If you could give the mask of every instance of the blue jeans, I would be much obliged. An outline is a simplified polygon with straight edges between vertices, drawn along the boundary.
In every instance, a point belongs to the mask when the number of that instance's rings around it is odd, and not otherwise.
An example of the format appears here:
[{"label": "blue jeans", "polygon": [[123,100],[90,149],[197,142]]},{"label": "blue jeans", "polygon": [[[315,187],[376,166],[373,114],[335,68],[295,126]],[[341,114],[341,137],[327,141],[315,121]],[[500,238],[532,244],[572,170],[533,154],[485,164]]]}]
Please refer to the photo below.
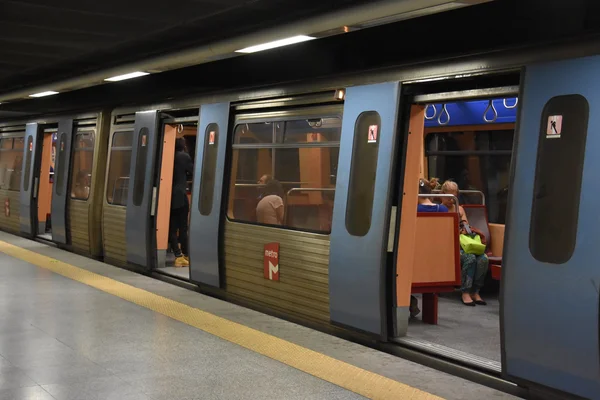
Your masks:
[{"label": "blue jeans", "polygon": [[489,262],[487,255],[481,255],[467,254],[461,248],[460,256],[462,284],[461,291],[465,293],[478,293],[484,284],[486,275],[488,270]]}]

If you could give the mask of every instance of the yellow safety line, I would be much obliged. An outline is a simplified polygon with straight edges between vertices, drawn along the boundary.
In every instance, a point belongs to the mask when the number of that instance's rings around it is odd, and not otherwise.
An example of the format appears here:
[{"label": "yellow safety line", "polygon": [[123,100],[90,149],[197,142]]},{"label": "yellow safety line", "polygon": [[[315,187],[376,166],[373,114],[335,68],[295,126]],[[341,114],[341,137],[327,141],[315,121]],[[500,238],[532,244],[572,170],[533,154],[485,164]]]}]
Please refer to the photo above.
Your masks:
[{"label": "yellow safety line", "polygon": [[273,336],[175,301],[43,255],[0,241],[0,251],[6,254],[69,278],[197,328],[223,339],[270,358],[353,392],[372,399],[432,400],[441,398],[399,382]]}]

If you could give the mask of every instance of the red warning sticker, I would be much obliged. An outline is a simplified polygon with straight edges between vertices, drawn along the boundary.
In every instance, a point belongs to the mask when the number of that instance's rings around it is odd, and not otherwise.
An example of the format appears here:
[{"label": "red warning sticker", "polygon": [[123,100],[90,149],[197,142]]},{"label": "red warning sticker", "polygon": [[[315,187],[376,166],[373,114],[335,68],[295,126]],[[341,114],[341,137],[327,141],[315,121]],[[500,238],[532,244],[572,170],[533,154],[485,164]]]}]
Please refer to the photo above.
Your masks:
[{"label": "red warning sticker", "polygon": [[214,145],[215,143],[215,138],[216,134],[215,131],[210,131],[209,134],[209,145]]},{"label": "red warning sticker", "polygon": [[377,142],[378,130],[378,125],[371,125],[369,126],[368,135],[368,143],[375,143]]},{"label": "red warning sticker", "polygon": [[554,116],[549,116],[546,134],[546,138],[561,138],[563,115],[552,115]]},{"label": "red warning sticker", "polygon": [[146,139],[147,135],[142,135],[141,142],[141,147],[145,147],[146,145]]}]

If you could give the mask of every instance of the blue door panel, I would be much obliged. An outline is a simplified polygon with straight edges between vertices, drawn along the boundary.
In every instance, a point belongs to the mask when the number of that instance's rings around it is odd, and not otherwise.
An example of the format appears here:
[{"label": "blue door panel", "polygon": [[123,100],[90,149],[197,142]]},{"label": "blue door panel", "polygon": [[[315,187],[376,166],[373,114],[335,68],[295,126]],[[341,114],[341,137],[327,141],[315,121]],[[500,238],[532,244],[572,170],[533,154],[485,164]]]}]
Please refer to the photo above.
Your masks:
[{"label": "blue door panel", "polygon": [[148,269],[153,268],[154,259],[152,255],[155,251],[156,235],[151,217],[151,209],[153,205],[154,185],[154,170],[156,159],[156,152],[158,140],[158,123],[159,113],[155,110],[136,113],[134,128],[127,204],[126,221],[127,262]]},{"label": "blue door panel", "polygon": [[[596,133],[600,122],[600,80],[598,76],[600,56],[527,67],[520,102],[522,108],[518,127],[516,152],[513,156],[514,177],[511,184],[510,205],[507,221],[502,284],[502,316],[504,361],[503,370],[507,376],[533,382],[551,388],[589,398],[600,399],[599,298],[600,272],[597,258],[600,229],[598,208],[600,195],[600,181],[596,178],[600,167],[600,136]],[[589,104],[589,118],[585,157],[577,162],[583,163],[583,171],[575,249],[569,260],[561,264],[541,262],[533,257],[529,247],[532,206],[540,125],[548,123],[541,118],[545,106],[553,97],[574,94],[583,95]]]},{"label": "blue door panel", "polygon": [[[333,322],[376,334],[383,337],[387,334],[386,303],[386,277],[385,270],[390,203],[390,189],[392,165],[395,149],[400,90],[400,84],[396,82],[347,88],[344,110],[331,238],[329,273],[330,315]],[[381,120],[380,124],[374,197],[369,231],[363,236],[354,236],[349,233],[346,224],[354,135],[361,135],[360,140],[368,141],[368,131],[355,132],[356,121],[363,112],[377,111]]]},{"label": "blue door panel", "polygon": [[[38,144],[39,126],[37,123],[30,123],[26,125],[26,132],[24,140],[24,148],[20,192],[20,229],[22,233],[31,236],[35,235],[37,229],[36,225],[37,205],[37,194],[39,183],[39,171],[35,171],[37,154],[39,154]],[[31,139],[31,146],[28,144]],[[27,179],[28,183],[24,184]]]},{"label": "blue door panel", "polygon": [[[191,211],[190,250],[190,280],[197,283],[220,287],[219,256],[219,246],[223,185],[230,103],[220,103],[201,105],[198,130]],[[216,153],[216,167],[214,175],[214,182],[207,182],[203,184],[202,179],[208,179],[212,181],[213,177],[203,173],[204,159],[211,150],[211,146],[217,146]],[[209,185],[214,187],[212,191],[212,207],[204,211],[204,216],[200,211],[200,202],[208,194],[200,192],[203,186],[208,190]],[[211,157],[209,162],[214,161]]]}]

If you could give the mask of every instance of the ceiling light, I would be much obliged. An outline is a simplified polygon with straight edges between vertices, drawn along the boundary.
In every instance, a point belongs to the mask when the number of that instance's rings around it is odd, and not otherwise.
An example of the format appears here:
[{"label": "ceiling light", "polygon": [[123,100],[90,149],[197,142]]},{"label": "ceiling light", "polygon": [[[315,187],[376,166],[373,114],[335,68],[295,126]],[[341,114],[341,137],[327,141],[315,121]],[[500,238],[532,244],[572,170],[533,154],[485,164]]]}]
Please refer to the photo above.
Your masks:
[{"label": "ceiling light", "polygon": [[119,81],[135,78],[147,75],[149,75],[149,73],[148,72],[136,71],[137,72],[127,73],[129,74],[120,75],[104,79],[106,81],[114,82]]},{"label": "ceiling light", "polygon": [[315,39],[315,37],[308,36],[302,35],[292,37],[278,40],[245,48],[240,50],[235,51],[238,53],[252,53],[285,46],[303,42],[308,41]]},{"label": "ceiling light", "polygon": [[43,92],[37,93],[29,95],[29,97],[35,97],[33,98],[42,97],[58,94],[60,92],[52,91],[45,91]]}]

